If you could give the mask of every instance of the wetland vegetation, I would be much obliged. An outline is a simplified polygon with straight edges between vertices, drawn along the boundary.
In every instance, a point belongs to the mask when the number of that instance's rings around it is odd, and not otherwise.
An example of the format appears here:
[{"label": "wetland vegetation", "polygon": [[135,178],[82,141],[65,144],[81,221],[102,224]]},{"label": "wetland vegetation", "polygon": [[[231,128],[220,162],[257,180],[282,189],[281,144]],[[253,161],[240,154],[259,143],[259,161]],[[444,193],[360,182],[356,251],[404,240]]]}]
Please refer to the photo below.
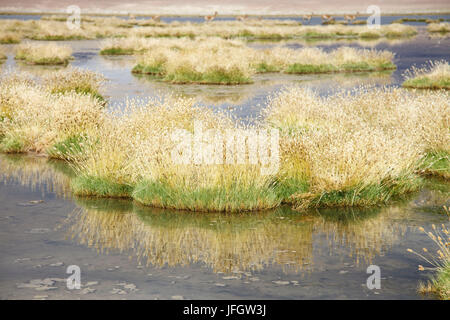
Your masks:
[{"label": "wetland vegetation", "polygon": [[[70,215],[72,236],[82,244],[102,250],[130,250],[149,265],[174,266],[201,263],[218,272],[259,271],[269,264],[305,271],[313,261],[313,233],[316,229],[337,243],[345,243],[358,261],[370,261],[403,234],[394,219],[413,208],[412,196],[427,189],[430,177],[438,178],[444,190],[431,211],[442,215],[442,203],[447,202],[450,173],[450,145],[449,64],[446,60],[432,62],[425,68],[410,68],[401,87],[352,85],[325,94],[308,86],[320,73],[339,83],[334,73],[372,73],[386,71],[387,79],[401,63],[394,52],[401,42],[417,34],[417,27],[395,23],[375,29],[357,25],[330,24],[325,26],[306,26],[291,20],[216,21],[209,23],[171,22],[103,17],[83,17],[81,29],[68,30],[61,16],[47,16],[38,21],[0,20],[0,63],[13,61],[17,69],[3,71],[0,80],[0,146],[2,170],[14,176],[40,177],[59,193],[74,200],[81,208]],[[76,59],[90,60],[89,50],[74,54],[70,40],[98,39],[99,58],[108,62],[130,58],[123,72],[141,77],[148,75],[160,86],[201,87],[189,95],[152,93],[147,99],[128,98],[118,107],[112,104],[105,89],[109,74],[71,66]],[[265,83],[276,73],[295,81],[288,86],[278,86],[267,100],[257,106],[259,116],[247,122],[216,101],[232,86],[244,90],[262,76]],[[437,227],[433,224],[433,233],[425,232],[439,247],[434,263],[435,279],[419,288],[421,292],[431,292],[443,299],[449,299],[448,225]],[[428,34],[448,33],[448,23],[426,20]],[[209,89],[220,84],[210,99],[221,108],[204,107],[209,101],[195,92]],[[46,162],[46,170],[34,165],[27,157],[15,158],[14,154],[31,154]],[[294,42],[250,43],[257,39],[273,40],[294,39]],[[365,49],[367,41],[375,40],[373,49]],[[384,39],[396,39],[385,50]],[[354,45],[347,45],[350,39],[361,41]],[[19,72],[24,65],[31,73]],[[33,73],[40,66],[44,72]],[[199,144],[203,152],[195,153]],[[256,151],[264,155],[254,157]]]},{"label": "wetland vegetation", "polygon": [[407,79],[403,83],[403,87],[409,88],[426,89],[443,89],[450,90],[450,64],[446,61],[436,61],[434,62],[430,62],[427,67],[418,68],[414,67],[409,71],[407,75]]}]

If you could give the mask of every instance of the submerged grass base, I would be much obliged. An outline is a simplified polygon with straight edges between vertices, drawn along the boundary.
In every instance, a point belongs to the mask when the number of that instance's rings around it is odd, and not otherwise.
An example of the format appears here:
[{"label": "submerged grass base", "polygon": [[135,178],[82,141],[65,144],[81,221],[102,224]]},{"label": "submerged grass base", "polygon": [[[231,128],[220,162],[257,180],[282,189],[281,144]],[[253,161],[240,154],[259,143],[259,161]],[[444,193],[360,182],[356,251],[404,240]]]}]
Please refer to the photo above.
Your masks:
[{"label": "submerged grass base", "polygon": [[96,99],[97,99],[101,102],[106,103],[106,101],[104,97],[97,91],[96,90],[89,87],[80,86],[76,86],[71,88],[58,89],[52,90],[51,93],[59,93],[63,94],[67,92],[74,91],[80,94],[89,95]]},{"label": "submerged grass base", "polygon": [[103,49],[100,51],[100,55],[131,55],[135,52],[134,51],[133,49],[129,49],[117,47],[113,47],[111,48],[107,48]]},{"label": "submerged grass base", "polygon": [[173,187],[167,183],[159,182],[143,181],[137,185],[133,193],[133,198],[137,201],[145,205],[163,208],[206,212],[210,211],[219,212],[237,212],[257,210],[263,210],[273,208],[280,204],[281,200],[276,193],[273,188],[265,187],[252,186],[244,188],[238,185],[229,186],[228,188],[220,186],[212,188],[197,188],[197,189],[178,187]]},{"label": "submerged grass base", "polygon": [[253,81],[244,75],[239,69],[226,70],[222,68],[213,68],[203,73],[192,70],[188,68],[178,68],[174,73],[168,74],[164,78],[164,80],[169,82],[182,84],[187,83],[210,84],[225,84],[229,85],[236,84],[243,84],[250,83]]},{"label": "submerged grass base", "polygon": [[87,176],[78,176],[72,180],[72,189],[75,195],[82,196],[102,197],[119,198],[130,198],[133,188],[132,186],[111,181],[112,180],[97,177]]},{"label": "submerged grass base", "polygon": [[141,74],[147,74],[158,75],[162,75],[164,71],[162,64],[152,65],[146,65],[138,64],[132,68],[132,73]]},{"label": "submerged grass base", "polygon": [[383,181],[379,184],[374,184],[354,187],[343,190],[324,191],[319,193],[311,192],[297,192],[288,198],[287,202],[291,203],[294,209],[299,210],[310,208],[327,207],[365,207],[385,204],[394,199],[399,198],[403,195],[418,190],[422,184],[423,180],[419,177],[415,175],[411,175],[400,179],[389,180]]},{"label": "submerged grass base", "polygon": [[82,135],[75,135],[67,138],[62,141],[56,143],[51,147],[47,151],[48,156],[51,158],[66,160],[70,160],[78,156],[82,153],[83,149],[82,145],[85,140],[86,142],[86,137]]},{"label": "submerged grass base", "polygon": [[450,154],[445,151],[431,151],[426,154],[422,160],[419,166],[419,172],[422,174],[439,176],[450,180]]},{"label": "submerged grass base", "polygon": [[205,72],[199,72],[187,67],[179,67],[174,72],[166,73],[163,66],[159,64],[155,65],[147,65],[137,64],[132,70],[133,73],[140,74],[149,74],[158,76],[161,80],[177,84],[217,84],[224,85],[247,84],[254,82],[250,78],[243,74],[239,69],[235,68],[228,70],[219,67],[210,69]]},{"label": "submerged grass base", "polygon": [[24,142],[20,138],[16,136],[12,136],[8,135],[9,136],[0,136],[0,152],[7,153],[20,153],[24,152]]},{"label": "submerged grass base", "polygon": [[445,300],[450,300],[450,262],[443,267],[439,268],[435,277],[431,281],[426,284],[420,284],[418,289],[419,293],[426,294],[433,294],[437,295],[440,299]]},{"label": "submerged grass base", "polygon": [[323,73],[346,72],[361,72],[376,71],[391,70],[396,69],[395,64],[391,63],[386,63],[375,65],[369,64],[365,62],[359,63],[349,63],[338,66],[336,66],[329,64],[311,65],[313,64],[293,64],[287,67],[285,71],[287,73],[299,74],[318,73]]},{"label": "submerged grass base", "polygon": [[431,79],[425,76],[424,77],[420,77],[406,80],[402,85],[403,87],[407,88],[428,89],[443,89],[450,90],[450,78],[437,80]]}]

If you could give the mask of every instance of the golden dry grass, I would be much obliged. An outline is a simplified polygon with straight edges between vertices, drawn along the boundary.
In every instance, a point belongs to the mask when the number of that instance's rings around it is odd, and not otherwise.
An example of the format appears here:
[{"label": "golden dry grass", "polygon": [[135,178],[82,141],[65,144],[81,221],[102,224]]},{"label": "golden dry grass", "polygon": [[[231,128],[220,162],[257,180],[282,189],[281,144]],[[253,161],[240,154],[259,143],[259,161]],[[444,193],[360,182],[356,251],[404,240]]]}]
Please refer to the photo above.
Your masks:
[{"label": "golden dry grass", "polygon": [[72,57],[72,50],[70,46],[64,45],[59,45],[52,43],[45,44],[27,43],[18,45],[15,49],[15,58],[23,61],[29,64],[46,65],[67,65]]},{"label": "golden dry grass", "polygon": [[428,89],[450,89],[450,64],[446,61],[430,61],[427,67],[418,68],[414,67],[406,73],[406,80],[402,85],[409,88]]},{"label": "golden dry grass", "polygon": [[[385,195],[389,198],[391,194],[382,187],[395,181],[410,181],[391,188],[406,191],[415,189],[413,172],[426,152],[432,150],[449,150],[449,112],[448,95],[442,92],[409,93],[399,89],[369,89],[361,88],[352,94],[344,93],[322,99],[309,89],[293,88],[279,94],[271,103],[266,114],[267,123],[281,130],[281,161],[280,179],[288,185],[293,183],[300,191],[290,199],[300,208],[313,205],[317,199],[333,202],[335,197],[340,198],[336,192],[350,192],[350,196],[341,204],[345,205],[352,204],[369,205],[371,200],[381,200]],[[362,199],[358,200],[358,193],[366,194]],[[306,191],[303,181],[307,181],[309,186]],[[378,192],[374,186],[381,186]]]},{"label": "golden dry grass", "polygon": [[156,39],[128,38],[107,41],[104,45],[104,52],[130,53],[139,52],[144,53],[138,59],[137,65],[133,68],[133,72],[158,75],[167,81],[178,83],[240,84],[251,82],[251,76],[258,72],[313,73],[376,71],[395,69],[393,62],[394,55],[388,51],[367,50],[343,47],[327,52],[318,48],[305,48],[296,50],[280,46],[263,50],[259,50],[248,47],[244,42],[236,40],[226,40],[215,38],[191,40],[184,38],[177,42],[172,39]]},{"label": "golden dry grass", "polygon": [[211,23],[174,22],[168,23],[140,20],[127,20],[111,17],[105,17],[99,18],[91,17],[82,19],[80,28],[69,29],[63,19],[47,19],[23,21],[3,18],[0,22],[0,34],[10,34],[4,40],[8,40],[14,34],[14,41],[20,41],[21,37],[37,40],[67,40],[90,39],[112,37],[137,36],[156,37],[185,37],[214,36],[226,38],[234,38],[239,37],[248,38],[271,39],[294,38],[298,37],[307,38],[340,38],[344,37],[365,38],[376,38],[385,37],[389,38],[408,37],[417,33],[415,27],[398,24],[386,25],[375,31],[364,26],[348,26],[338,25],[316,26],[302,26],[294,21],[287,21],[265,20],[260,21],[250,20],[244,22],[236,21],[215,21]]},{"label": "golden dry grass", "polygon": [[431,33],[446,33],[450,32],[450,23],[444,22],[440,23],[432,23],[427,26],[427,31]]},{"label": "golden dry grass", "polygon": [[4,152],[24,152],[28,151],[45,152],[55,143],[72,136],[87,133],[102,122],[103,106],[101,102],[89,95],[72,91],[63,94],[53,93],[45,87],[25,75],[6,74],[0,81],[0,108],[1,113],[0,132],[3,136],[1,146]]},{"label": "golden dry grass", "polygon": [[74,91],[78,93],[90,94],[96,97],[101,97],[101,90],[106,80],[101,74],[79,68],[69,67],[70,68],[46,74],[43,78],[43,83],[47,90],[48,90],[52,93],[64,93],[70,91]]},{"label": "golden dry grass", "polygon": [[[250,126],[242,126],[227,115],[196,106],[195,99],[167,96],[151,99],[147,102],[130,100],[124,108],[109,113],[95,95],[76,92],[76,79],[95,87],[103,80],[92,73],[74,69],[50,75],[41,85],[33,79],[18,75],[11,75],[2,80],[0,97],[1,115],[0,129],[2,150],[6,152],[35,151],[70,160],[77,174],[73,187],[76,194],[109,197],[128,197],[150,206],[197,211],[223,211],[232,212],[267,209],[278,206],[282,201],[292,203],[296,209],[320,206],[368,206],[386,202],[396,196],[417,189],[420,181],[415,174],[426,152],[449,152],[449,111],[448,94],[443,91],[408,91],[403,89],[361,88],[352,92],[343,92],[324,98],[306,89],[294,87],[283,91],[270,101],[263,122]],[[223,137],[231,130],[245,137],[259,130],[277,129],[280,133],[280,170],[265,175],[261,173],[264,166],[262,162],[227,163],[224,153],[217,152],[228,148],[226,139],[221,140],[198,162],[189,157],[188,162],[174,162],[174,150],[180,143],[173,138],[174,131],[182,129],[192,134],[195,122],[202,123],[202,131],[212,130]],[[245,142],[237,145],[236,152],[245,154],[245,160],[252,157],[249,145]],[[175,158],[186,156],[185,151],[176,151]],[[59,83],[57,88],[51,87],[51,83]]]},{"label": "golden dry grass", "polygon": [[99,130],[99,134],[87,141],[84,156],[73,163],[80,176],[74,184],[75,193],[82,195],[131,197],[144,204],[159,207],[191,210],[196,211],[244,211],[270,208],[276,206],[281,202],[270,185],[271,176],[260,175],[261,164],[242,164],[238,165],[228,164],[220,158],[221,164],[214,163],[201,165],[193,163],[179,164],[175,161],[173,151],[179,142],[173,140],[172,135],[175,130],[185,129],[192,133],[195,120],[201,122],[204,130],[213,129],[225,134],[226,130],[237,129],[226,115],[214,113],[210,110],[194,106],[194,100],[167,96],[162,101],[155,100],[143,105],[129,100],[125,113],[108,115]]}]

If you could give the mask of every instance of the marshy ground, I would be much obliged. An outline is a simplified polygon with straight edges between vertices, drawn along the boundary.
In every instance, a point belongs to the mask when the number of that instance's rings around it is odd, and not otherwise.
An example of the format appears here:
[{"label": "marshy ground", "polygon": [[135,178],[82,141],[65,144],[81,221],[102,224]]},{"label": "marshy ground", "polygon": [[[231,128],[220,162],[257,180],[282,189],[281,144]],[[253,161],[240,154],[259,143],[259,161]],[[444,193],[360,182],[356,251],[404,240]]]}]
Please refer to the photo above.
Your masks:
[{"label": "marshy ground", "polygon": [[[2,263],[5,272],[16,275],[2,285],[3,298],[50,298],[99,297],[164,298],[285,298],[420,298],[415,289],[431,272],[417,272],[418,259],[405,250],[433,246],[416,227],[448,222],[443,207],[449,199],[448,93],[442,90],[422,91],[398,89],[406,79],[405,71],[428,62],[446,59],[450,45],[447,37],[431,37],[424,27],[413,27],[418,33],[414,38],[390,35],[341,37],[312,42],[306,37],[275,42],[214,39],[201,40],[202,35],[218,36],[214,26],[197,27],[195,39],[135,38],[146,29],[132,30],[132,37],[107,40],[65,40],[53,35],[37,41],[27,23],[15,23],[24,33],[22,43],[4,45],[3,71],[9,74],[2,83],[2,152],[30,152],[71,162],[19,155],[4,155],[2,159],[5,240],[23,243],[27,237],[38,237],[34,245],[25,245]],[[206,128],[225,130],[259,125],[280,130],[282,161],[278,175],[263,177],[257,174],[259,166],[230,167],[221,165],[208,167],[159,165],[168,146],[159,142],[173,126],[192,131],[193,119],[202,120]],[[66,266],[72,263],[68,252],[72,252],[89,276],[82,292],[69,292],[61,280]],[[385,270],[385,290],[373,292],[365,288],[365,267],[375,263]],[[156,33],[168,28],[182,38],[192,27],[140,26]],[[248,28],[295,29],[295,23],[256,23]],[[97,38],[94,20],[87,35],[70,39]],[[448,76],[448,63],[440,63],[439,81]],[[32,255],[32,246],[44,246],[49,255]],[[231,211],[232,215],[212,213],[170,210]],[[130,199],[91,199],[83,196],[117,197]],[[116,20],[110,31],[126,29]],[[339,92],[354,88],[352,97]],[[227,22],[229,28],[241,28],[238,24]],[[210,51],[224,58],[215,61]],[[131,73],[139,65],[143,74]],[[25,231],[13,234],[14,226]],[[25,70],[33,76],[18,75]],[[343,282],[351,283],[343,292]],[[32,219],[31,212],[43,220]],[[39,27],[50,27],[39,21]],[[56,226],[53,214],[60,220]]]}]

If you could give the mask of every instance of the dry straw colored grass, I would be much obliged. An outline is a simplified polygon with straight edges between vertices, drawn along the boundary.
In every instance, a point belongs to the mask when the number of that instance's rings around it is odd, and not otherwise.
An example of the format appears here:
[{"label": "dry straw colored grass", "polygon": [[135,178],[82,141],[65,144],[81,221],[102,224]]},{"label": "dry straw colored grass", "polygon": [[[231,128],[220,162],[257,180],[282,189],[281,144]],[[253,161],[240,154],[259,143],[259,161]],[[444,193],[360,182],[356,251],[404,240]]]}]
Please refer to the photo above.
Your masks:
[{"label": "dry straw colored grass", "polygon": [[414,27],[398,24],[384,25],[377,29],[370,29],[365,26],[346,26],[338,25],[316,26],[286,26],[260,25],[256,26],[238,22],[231,21],[218,21],[213,23],[201,24],[186,23],[177,25],[173,24],[167,27],[137,28],[132,29],[129,34],[148,37],[184,37],[213,36],[225,38],[268,39],[303,38],[343,38],[347,37],[360,38],[378,38],[385,37],[389,38],[414,36],[417,32]]},{"label": "dry straw colored grass", "polygon": [[287,21],[265,20],[259,21],[251,20],[243,22],[237,21],[215,21],[211,23],[174,22],[168,23],[140,20],[127,20],[111,17],[98,18],[92,17],[82,19],[80,28],[69,29],[64,19],[46,19],[25,21],[10,19],[1,19],[0,24],[0,34],[5,35],[3,38],[5,42],[16,42],[24,38],[36,40],[68,40],[91,39],[111,37],[143,36],[150,37],[189,37],[214,36],[226,38],[248,38],[271,39],[296,38],[344,38],[348,37],[357,38],[376,38],[385,37],[389,38],[408,37],[417,33],[415,27],[398,24],[384,25],[378,30],[369,29],[365,26],[348,26],[338,25],[316,26],[302,26],[294,21]]},{"label": "dry straw colored grass", "polygon": [[450,32],[450,23],[444,22],[440,23],[432,23],[427,26],[427,31],[431,33],[446,33]]},{"label": "dry straw colored grass", "polygon": [[425,94],[409,93],[399,89],[360,89],[352,94],[344,93],[326,98],[319,98],[314,92],[300,88],[293,88],[279,94],[271,103],[266,115],[266,119],[269,125],[279,128],[282,134],[281,143],[281,158],[280,183],[285,185],[287,195],[292,194],[289,200],[299,209],[310,206],[335,205],[369,205],[389,200],[393,196],[417,189],[418,185],[417,177],[414,173],[426,152],[435,151],[449,152],[449,107],[447,94],[427,92]]},{"label": "dry straw colored grass", "polygon": [[221,164],[176,164],[172,156],[172,152],[179,142],[173,141],[171,136],[175,130],[183,129],[192,132],[194,121],[201,121],[204,130],[213,129],[223,133],[228,129],[235,129],[232,119],[223,114],[217,114],[208,109],[195,107],[193,99],[176,98],[168,96],[161,101],[153,100],[143,105],[133,101],[129,101],[124,113],[108,115],[98,135],[94,135],[92,139],[87,141],[84,156],[73,164],[79,174],[73,185],[76,194],[83,195],[114,197],[132,197],[143,204],[165,208],[186,209],[194,211],[245,211],[271,208],[279,205],[280,199],[270,185],[272,177],[259,174],[261,165],[245,164],[239,165]]},{"label": "dry straw colored grass", "polygon": [[59,45],[52,43],[45,44],[27,43],[17,45],[16,49],[15,58],[23,61],[29,64],[44,65],[67,65],[72,57],[72,50],[70,46],[64,45]]},{"label": "dry straw colored grass", "polygon": [[424,67],[420,68],[414,67],[406,73],[406,79],[402,85],[404,87],[410,88],[427,89],[443,89],[450,90],[450,66],[448,62],[443,60],[441,61],[430,61],[428,65]]},{"label": "dry straw colored grass", "polygon": [[13,44],[20,43],[21,39],[20,35],[10,32],[5,32],[0,35],[0,44]]},{"label": "dry straw colored grass", "polygon": [[[25,152],[29,151],[42,152],[48,152],[53,145],[71,137],[76,137],[87,133],[102,122],[103,112],[103,105],[100,100],[89,94],[76,92],[76,87],[71,90],[67,90],[63,93],[53,93],[55,88],[48,84],[42,84],[26,75],[6,74],[0,81],[0,133],[2,137],[0,147],[3,152]],[[59,75],[63,81],[67,76],[58,72],[47,79],[57,80]],[[74,72],[78,74],[83,74],[80,70],[69,70],[68,73]]]},{"label": "dry straw colored grass", "polygon": [[[297,209],[322,206],[368,206],[386,202],[392,198],[417,189],[421,184],[415,172],[437,173],[444,176],[449,172],[448,163],[440,158],[436,167],[436,156],[449,155],[449,111],[448,94],[443,91],[408,91],[403,89],[361,88],[353,92],[344,92],[323,98],[308,90],[294,87],[283,91],[271,100],[263,122],[252,126],[242,126],[227,115],[196,106],[194,99],[166,96],[143,102],[130,100],[125,107],[114,112],[106,112],[102,102],[91,92],[77,92],[77,78],[90,80],[81,82],[97,88],[102,78],[76,69],[68,69],[69,74],[58,72],[41,82],[15,74],[2,79],[0,95],[1,117],[0,125],[1,149],[5,152],[37,151],[71,161],[77,175],[71,186],[77,195],[108,197],[128,197],[149,206],[197,211],[222,211],[233,212],[268,209],[289,201]],[[257,129],[278,128],[280,133],[280,170],[267,175],[261,175],[262,163],[227,164],[224,158],[208,164],[209,156],[198,164],[193,161],[183,164],[174,162],[173,151],[178,144],[171,136],[176,129],[183,129],[193,133],[195,121],[202,122],[203,131],[212,129],[224,136],[228,130],[243,130],[238,134],[248,134]],[[249,160],[250,154],[244,142],[237,146]],[[226,148],[225,139],[217,144],[213,155]],[[60,83],[55,89],[51,83]]]},{"label": "dry straw colored grass", "polygon": [[44,75],[43,79],[44,87],[52,93],[63,93],[71,91],[74,91],[78,93],[89,94],[94,96],[102,100],[101,90],[106,80],[103,75],[91,71],[72,67]]},{"label": "dry straw colored grass", "polygon": [[256,165],[180,165],[173,162],[170,156],[174,146],[169,133],[178,128],[191,130],[195,119],[208,123],[204,129],[224,130],[235,127],[229,118],[193,107],[193,100],[172,98],[152,102],[144,107],[131,102],[125,115],[111,117],[100,130],[101,134],[90,145],[85,157],[74,163],[81,176],[74,185],[75,192],[86,195],[131,197],[140,202],[152,206],[199,211],[239,211],[264,209],[276,206],[282,201],[290,202],[298,209],[313,206],[367,206],[385,202],[402,194],[416,190],[420,185],[420,180],[415,173],[424,155],[428,152],[440,151],[448,152],[448,96],[442,92],[410,93],[400,89],[361,89],[353,95],[343,93],[327,98],[321,98],[303,89],[295,88],[279,94],[272,102],[266,118],[269,125],[281,130],[281,170],[276,175],[261,176]]},{"label": "dry straw colored grass", "polygon": [[239,84],[251,82],[251,76],[258,72],[313,73],[350,72],[367,71],[377,71],[395,69],[393,62],[394,55],[388,51],[364,50],[347,47],[343,47],[327,52],[317,48],[305,48],[297,50],[281,47],[259,50],[246,46],[244,42],[235,40],[231,41],[218,38],[191,40],[183,38],[178,44],[172,39],[118,39],[106,42],[103,47],[105,52],[143,52],[132,72],[139,73],[152,74],[160,77],[164,80],[177,83]]}]

